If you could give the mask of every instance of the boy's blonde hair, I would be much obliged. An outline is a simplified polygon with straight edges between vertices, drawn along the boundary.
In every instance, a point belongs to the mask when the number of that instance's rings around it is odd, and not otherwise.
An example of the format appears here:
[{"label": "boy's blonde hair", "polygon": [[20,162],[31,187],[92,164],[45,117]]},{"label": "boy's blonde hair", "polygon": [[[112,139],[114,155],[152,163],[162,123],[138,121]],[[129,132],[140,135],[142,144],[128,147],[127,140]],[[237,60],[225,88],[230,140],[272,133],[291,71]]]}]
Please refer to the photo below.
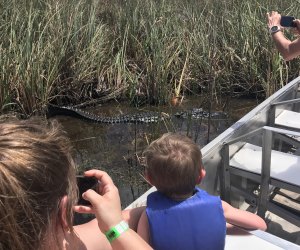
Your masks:
[{"label": "boy's blonde hair", "polygon": [[146,172],[150,180],[157,190],[169,196],[175,195],[184,195],[192,192],[199,179],[200,172],[202,168],[202,155],[199,146],[186,136],[173,133],[167,133],[160,138],[152,142],[146,149],[143,154],[145,158]]},{"label": "boy's blonde hair", "polygon": [[13,120],[0,122],[0,249],[40,249],[46,237],[52,237],[56,240],[57,226],[62,226],[62,218],[61,199],[67,194],[68,200],[66,207],[66,219],[70,230],[72,231],[73,214],[72,209],[77,200],[76,172],[74,163],[70,153],[70,144],[57,122],[52,122],[49,124],[44,120],[37,119],[23,121]]}]

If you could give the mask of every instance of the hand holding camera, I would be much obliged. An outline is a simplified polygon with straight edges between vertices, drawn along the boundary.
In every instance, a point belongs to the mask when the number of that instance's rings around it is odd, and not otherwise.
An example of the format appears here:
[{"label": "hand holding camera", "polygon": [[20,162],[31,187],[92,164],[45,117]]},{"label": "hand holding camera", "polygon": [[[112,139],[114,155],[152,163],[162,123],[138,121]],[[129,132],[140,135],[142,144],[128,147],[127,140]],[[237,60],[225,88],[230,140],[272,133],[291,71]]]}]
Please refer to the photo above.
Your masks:
[{"label": "hand holding camera", "polygon": [[292,32],[300,33],[300,24],[299,20],[292,16],[281,16],[278,12],[274,11],[270,12],[272,13],[267,13],[268,23],[269,30],[272,35],[278,32],[283,30],[283,28],[293,28],[294,31]]},{"label": "hand holding camera", "polygon": [[96,191],[91,189],[86,190],[82,195],[83,199],[87,200],[92,204],[88,206],[84,205],[78,205],[74,207],[74,211],[81,213],[91,213],[96,215],[98,222],[99,227],[102,232],[109,230],[113,226],[117,225],[122,220],[121,205],[119,193],[117,188],[110,177],[106,172],[98,170],[89,170],[84,173],[85,178],[94,178],[97,180],[98,184]]},{"label": "hand holding camera", "polygon": [[[267,18],[269,31],[277,49],[280,54],[285,61],[289,61],[299,56],[300,56],[300,20],[296,19],[292,16],[281,16],[277,11],[273,11],[267,14]],[[282,32],[284,28],[288,28],[291,32],[298,36],[294,38],[285,37],[287,36]]]}]

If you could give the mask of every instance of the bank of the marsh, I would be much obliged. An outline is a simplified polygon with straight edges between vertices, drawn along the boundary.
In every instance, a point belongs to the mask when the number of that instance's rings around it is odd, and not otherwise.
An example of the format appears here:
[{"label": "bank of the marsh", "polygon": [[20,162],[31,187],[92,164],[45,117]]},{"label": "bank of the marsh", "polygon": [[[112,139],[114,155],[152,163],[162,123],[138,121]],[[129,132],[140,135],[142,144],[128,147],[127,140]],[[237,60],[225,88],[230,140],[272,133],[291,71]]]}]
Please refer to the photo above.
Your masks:
[{"label": "bank of the marsh", "polygon": [[12,110],[28,115],[43,111],[49,102],[61,103],[89,103],[93,100],[102,101],[113,98],[125,98],[136,105],[147,104],[164,104],[175,94],[198,94],[204,91],[231,96],[239,93],[248,94],[255,92],[264,95],[268,95],[296,76],[299,70],[299,63],[296,59],[291,63],[285,63],[275,50],[267,30],[265,17],[266,11],[277,10],[284,14],[300,17],[299,6],[297,2],[274,0],[263,1],[215,0],[151,0],[147,1],[137,0],[96,0],[34,1],[0,0],[0,102],[1,114]]}]

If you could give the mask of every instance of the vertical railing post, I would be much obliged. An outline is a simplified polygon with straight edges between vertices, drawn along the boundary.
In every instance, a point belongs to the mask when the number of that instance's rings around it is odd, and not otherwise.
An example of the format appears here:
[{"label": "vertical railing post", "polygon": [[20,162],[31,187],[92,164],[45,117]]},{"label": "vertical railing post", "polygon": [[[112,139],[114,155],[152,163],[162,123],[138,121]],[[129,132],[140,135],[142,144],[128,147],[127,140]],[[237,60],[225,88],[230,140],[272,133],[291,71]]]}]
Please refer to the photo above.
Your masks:
[{"label": "vertical railing post", "polygon": [[269,191],[270,175],[271,169],[270,171],[271,161],[272,139],[272,131],[264,129],[263,133],[262,152],[262,156],[261,177],[261,184],[259,197],[258,204],[258,210],[257,214],[261,217],[263,218],[265,217],[265,213],[267,209],[267,205],[269,198]]},{"label": "vertical railing post", "polygon": [[221,167],[220,176],[220,183],[221,195],[221,199],[229,203],[230,203],[231,199],[230,198],[230,174],[229,167],[230,162],[229,151],[229,146],[228,144],[224,144],[222,151],[222,159],[223,163]]},{"label": "vertical railing post", "polygon": [[268,120],[268,126],[274,126],[275,124],[276,107],[276,105],[272,105],[271,103],[269,113],[267,118]]}]

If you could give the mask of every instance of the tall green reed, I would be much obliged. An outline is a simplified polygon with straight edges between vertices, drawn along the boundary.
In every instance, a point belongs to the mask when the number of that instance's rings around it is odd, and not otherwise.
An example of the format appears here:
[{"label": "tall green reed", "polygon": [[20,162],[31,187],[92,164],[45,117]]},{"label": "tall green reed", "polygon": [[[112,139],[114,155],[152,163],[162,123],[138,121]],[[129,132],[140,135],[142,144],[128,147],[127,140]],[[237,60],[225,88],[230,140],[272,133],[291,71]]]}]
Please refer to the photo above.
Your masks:
[{"label": "tall green reed", "polygon": [[229,0],[225,1],[209,0],[198,1],[194,0],[152,0],[148,1],[134,0],[128,1],[110,0],[23,1],[9,0],[1,0],[0,31],[0,103],[1,111],[16,110],[28,116],[43,111],[49,102],[60,103],[80,103],[100,96],[104,93],[115,93],[114,98],[127,98],[137,105],[147,102],[153,104],[165,104],[175,92],[182,94],[197,94],[209,89],[215,98],[219,94],[232,95],[258,93],[269,95],[298,75],[299,61],[295,60],[291,63],[284,62],[278,53],[268,33],[265,16],[267,11],[276,10],[286,15],[300,16],[298,4],[276,0],[261,0],[247,1]]},{"label": "tall green reed", "polygon": [[[11,109],[18,110],[27,115],[37,112],[55,98],[66,96],[67,97],[79,96],[83,86],[86,81],[94,80],[98,76],[97,72],[99,65],[101,66],[106,58],[106,48],[102,48],[106,41],[106,33],[105,26],[94,21],[96,4],[91,1],[70,1],[63,2],[49,1],[36,5],[32,2],[13,1],[13,8],[9,7],[9,2],[2,1],[3,9],[1,32],[1,54],[2,62],[0,70],[2,89],[6,88],[1,92],[1,107],[10,104]],[[9,94],[9,103],[3,93]],[[82,83],[78,87],[78,82]],[[89,60],[85,60],[88,56]]]}]

